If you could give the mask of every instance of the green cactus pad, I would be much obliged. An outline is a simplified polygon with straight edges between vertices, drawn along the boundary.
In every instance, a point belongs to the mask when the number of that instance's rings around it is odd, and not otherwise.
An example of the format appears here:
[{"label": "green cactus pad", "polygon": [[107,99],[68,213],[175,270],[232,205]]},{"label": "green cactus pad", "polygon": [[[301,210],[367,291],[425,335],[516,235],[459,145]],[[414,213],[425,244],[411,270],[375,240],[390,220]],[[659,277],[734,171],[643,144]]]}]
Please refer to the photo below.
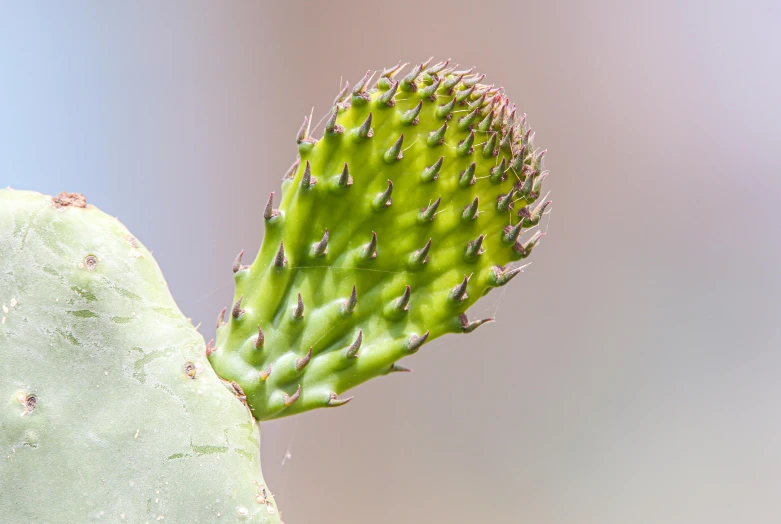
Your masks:
[{"label": "green cactus pad", "polygon": [[469,321],[465,311],[492,288],[506,284],[520,271],[519,264],[543,236],[537,227],[548,203],[538,197],[547,172],[541,170],[544,153],[534,149],[532,132],[500,88],[482,84],[483,75],[425,62],[401,78],[400,65],[384,71],[372,89],[369,71],[352,90],[345,85],[325,122],[323,138],[313,139],[306,117],[297,137],[299,157],[283,180],[281,205],[273,209],[273,192],[264,210],[266,233],[258,256],[250,266],[244,266],[239,255],[234,265],[236,287],[235,304],[220,315],[216,343],[206,349],[218,375],[239,385],[255,417],[263,421],[320,407],[341,406],[349,400],[338,395],[373,377],[404,370],[397,362],[443,334],[470,332],[487,320]]},{"label": "green cactus pad", "polygon": [[260,473],[258,428],[245,407],[215,374],[204,357],[204,341],[178,309],[152,256],[118,221],[84,202],[82,196],[64,194],[53,199],[31,192],[0,190],[0,485],[0,521],[10,523],[35,522],[250,522],[279,523],[279,515]]}]

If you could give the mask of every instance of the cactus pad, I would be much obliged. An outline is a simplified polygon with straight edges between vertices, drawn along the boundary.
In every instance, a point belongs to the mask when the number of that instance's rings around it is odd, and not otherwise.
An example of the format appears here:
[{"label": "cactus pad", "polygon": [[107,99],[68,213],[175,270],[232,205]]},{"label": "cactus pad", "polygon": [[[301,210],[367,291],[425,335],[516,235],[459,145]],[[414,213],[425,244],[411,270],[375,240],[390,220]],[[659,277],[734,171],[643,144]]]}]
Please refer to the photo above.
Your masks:
[{"label": "cactus pad", "polygon": [[63,194],[53,199],[32,192],[0,190],[0,448],[0,521],[5,522],[279,522],[279,515],[260,473],[258,428],[247,410],[219,380],[204,357],[204,341],[178,309],[150,252],[143,247],[118,221],[86,203],[80,195]]},{"label": "cactus pad", "polygon": [[258,420],[272,419],[319,407],[341,406],[349,400],[338,395],[373,377],[405,369],[397,362],[443,334],[471,332],[487,319],[469,320],[465,311],[492,288],[505,285],[521,270],[519,266],[543,236],[537,227],[548,203],[539,196],[547,172],[542,170],[543,151],[535,150],[531,130],[501,89],[482,83],[484,76],[428,61],[403,74],[401,64],[383,71],[372,88],[370,71],[352,89],[346,84],[325,120],[323,136],[316,140],[306,117],[296,139],[299,157],[283,180],[280,208],[275,209],[273,192],[264,212],[266,233],[258,255],[250,266],[242,265],[241,253],[234,264],[236,291],[234,304],[219,316],[216,343],[206,348],[216,373],[234,384]]}]

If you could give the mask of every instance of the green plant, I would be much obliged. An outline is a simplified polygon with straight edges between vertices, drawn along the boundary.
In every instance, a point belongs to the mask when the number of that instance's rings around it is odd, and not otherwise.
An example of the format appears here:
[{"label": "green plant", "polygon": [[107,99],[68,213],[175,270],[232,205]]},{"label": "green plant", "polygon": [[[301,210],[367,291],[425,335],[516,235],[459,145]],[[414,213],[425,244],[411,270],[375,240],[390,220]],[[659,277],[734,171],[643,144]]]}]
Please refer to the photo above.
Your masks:
[{"label": "green plant", "polygon": [[87,204],[79,195],[61,195],[55,199],[26,191],[0,190],[0,260],[3,308],[0,314],[0,464],[0,522],[155,522],[161,516],[170,522],[205,521],[232,514],[263,522],[277,522],[277,512],[260,473],[258,426],[209,367],[202,337],[178,309],[150,252],[115,219]]},{"label": "green plant", "polygon": [[308,117],[296,137],[299,156],[284,179],[280,208],[273,208],[273,192],[265,208],[266,234],[254,263],[245,267],[240,253],[234,264],[236,301],[219,315],[216,343],[207,344],[177,308],[150,253],[117,221],[85,203],[80,195],[62,194],[55,198],[12,190],[0,190],[0,245],[3,311],[0,329],[0,444],[7,453],[0,469],[0,515],[6,521],[142,520],[207,521],[224,517],[276,523],[280,517],[260,473],[258,420],[267,420],[316,408],[342,406],[352,398],[339,395],[374,376],[407,370],[398,361],[445,333],[469,333],[489,319],[469,320],[465,311],[491,289],[507,284],[522,268],[512,264],[526,258],[544,235],[536,227],[549,203],[539,199],[545,172],[530,129],[501,90],[481,83],[484,76],[427,61],[402,77],[400,64],[382,72],[373,88],[371,72],[337,96],[320,139],[313,138]]}]

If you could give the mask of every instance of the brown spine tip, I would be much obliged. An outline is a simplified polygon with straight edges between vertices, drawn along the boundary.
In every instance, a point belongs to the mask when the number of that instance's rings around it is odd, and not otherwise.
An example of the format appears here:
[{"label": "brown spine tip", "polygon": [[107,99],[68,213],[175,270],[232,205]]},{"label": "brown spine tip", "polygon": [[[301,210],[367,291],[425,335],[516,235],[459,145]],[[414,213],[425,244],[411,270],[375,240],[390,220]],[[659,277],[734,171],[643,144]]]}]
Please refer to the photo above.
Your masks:
[{"label": "brown spine tip", "polygon": [[428,261],[428,254],[430,250],[432,242],[432,239],[430,238],[423,248],[414,252],[410,258],[410,264],[413,266],[421,266],[425,265]]},{"label": "brown spine tip", "polygon": [[466,76],[471,75],[475,68],[475,65],[470,68],[465,70],[458,70],[452,71],[451,75],[452,74],[458,76]]},{"label": "brown spine tip", "polygon": [[406,125],[417,125],[419,122],[419,115],[423,105],[423,101],[420,101],[417,106],[403,113],[400,118],[401,122]]},{"label": "brown spine tip", "polygon": [[215,350],[214,343],[214,339],[211,339],[206,345],[205,352],[207,357],[211,355]]},{"label": "brown spine tip", "polygon": [[493,269],[493,281],[496,286],[502,286],[506,284],[522,271],[523,267],[516,268],[511,270],[506,270],[496,265]]},{"label": "brown spine tip", "polygon": [[219,328],[223,325],[225,324],[224,318],[227,311],[227,307],[224,307],[218,316],[217,323],[216,327]]},{"label": "brown spine tip", "polygon": [[429,336],[430,332],[426,331],[423,335],[420,336],[412,335],[409,340],[407,345],[410,353],[414,353],[418,351],[421,346],[425,343]]},{"label": "brown spine tip", "polygon": [[309,189],[317,183],[317,179],[311,174],[311,163],[307,160],[305,164],[305,167],[301,182],[301,187],[305,189]]},{"label": "brown spine tip", "polygon": [[421,175],[421,180],[424,182],[428,182],[433,181],[438,179],[440,170],[442,166],[444,160],[444,156],[441,156],[434,164],[424,169]]},{"label": "brown spine tip", "polygon": [[284,241],[282,241],[273,262],[273,266],[280,268],[285,266],[287,262],[287,259],[285,255],[284,246]]},{"label": "brown spine tip", "polygon": [[510,152],[512,148],[513,140],[513,135],[512,128],[510,128],[506,133],[502,135],[502,138],[500,142],[500,148],[505,151]]},{"label": "brown spine tip", "polygon": [[462,219],[465,221],[473,220],[477,217],[479,212],[478,209],[478,203],[479,205],[478,197],[475,197],[471,204],[467,205],[464,209],[462,213]]},{"label": "brown spine tip", "polygon": [[516,242],[521,232],[523,224],[521,220],[519,223],[514,226],[510,224],[510,225],[505,226],[502,236],[504,243],[512,245]]},{"label": "brown spine tip", "polygon": [[397,372],[411,372],[412,370],[403,366],[402,366],[397,363],[393,363],[395,364],[392,364],[389,371],[390,373]]},{"label": "brown spine tip", "polygon": [[469,276],[465,275],[463,281],[459,284],[454,287],[451,293],[451,297],[454,302],[458,303],[462,302],[468,298],[467,290],[469,278]]},{"label": "brown spine tip", "polygon": [[473,146],[475,139],[475,134],[473,129],[468,136],[463,140],[459,142],[455,152],[460,156],[467,156],[472,154],[474,149]]},{"label": "brown spine tip", "polygon": [[468,243],[465,252],[464,256],[467,261],[472,261],[476,260],[478,256],[484,252],[482,245],[485,235],[481,234],[477,239]]},{"label": "brown spine tip", "polygon": [[460,322],[464,333],[470,333],[485,323],[489,323],[494,321],[495,319],[492,318],[488,319],[484,319],[472,322],[470,322],[466,314],[462,314],[458,317]]},{"label": "brown spine tip", "polygon": [[281,214],[278,210],[273,209],[273,204],[274,192],[271,192],[267,201],[263,216],[265,220],[269,220]]},{"label": "brown spine tip", "polygon": [[377,234],[373,230],[372,237],[369,243],[364,249],[364,257],[368,259],[373,259],[377,257]]},{"label": "brown spine tip", "polygon": [[334,100],[332,105],[336,105],[340,104],[344,102],[347,96],[350,91],[350,85],[348,81],[345,81],[345,85],[337,96]]},{"label": "brown spine tip", "polygon": [[475,184],[476,180],[475,171],[476,173],[476,162],[472,162],[469,166],[460,173],[459,178],[459,186],[463,188],[467,188]]},{"label": "brown spine tip", "polygon": [[244,314],[245,310],[241,308],[241,304],[243,299],[243,295],[239,297],[239,298],[234,305],[232,309],[232,316],[234,319],[238,319]]},{"label": "brown spine tip", "polygon": [[497,184],[503,182],[507,177],[506,173],[507,169],[507,163],[505,158],[502,158],[500,164],[494,167],[489,170],[489,179],[492,183]]},{"label": "brown spine tip", "polygon": [[529,195],[536,199],[539,195],[543,182],[549,174],[549,171],[544,171],[535,177],[533,184],[532,190]]},{"label": "brown spine tip", "polygon": [[372,138],[374,134],[372,127],[371,129],[372,119],[372,113],[370,112],[367,117],[365,121],[359,127],[355,132],[355,136],[356,136],[358,140],[363,139]]},{"label": "brown spine tip", "polygon": [[493,125],[494,114],[492,110],[490,104],[487,113],[485,117],[477,124],[477,129],[482,132],[486,132]]},{"label": "brown spine tip", "polygon": [[518,191],[521,196],[527,196],[531,194],[534,189],[534,173],[532,172],[526,174],[526,178],[524,179],[520,189]]},{"label": "brown spine tip", "polygon": [[547,201],[545,202],[541,202],[533,209],[529,209],[528,205],[517,212],[519,217],[523,218],[523,223],[525,227],[530,227],[538,224],[545,213],[546,208],[553,202]]},{"label": "brown spine tip", "polygon": [[329,400],[327,406],[330,407],[337,407],[342,406],[346,404],[351,401],[355,397],[348,397],[343,399],[339,399],[337,394],[333,391],[330,395]]},{"label": "brown spine tip", "polygon": [[541,169],[543,160],[547,152],[547,148],[539,153],[534,160],[534,163],[538,170]]},{"label": "brown spine tip", "polygon": [[381,78],[386,78],[393,79],[398,72],[402,69],[408,65],[408,63],[401,64],[403,63],[400,61],[395,65],[384,69],[381,74]]},{"label": "brown spine tip", "polygon": [[364,76],[357,82],[352,91],[353,96],[359,96],[363,94],[368,86],[370,79],[373,75],[372,70],[367,70]]},{"label": "brown spine tip", "polygon": [[[448,95],[451,95],[454,87],[461,82],[463,78],[463,74],[455,74],[458,72],[452,72],[448,78],[443,82],[441,88],[444,93]],[[455,102],[455,97],[452,101]]]},{"label": "brown spine tip", "polygon": [[343,188],[351,186],[353,184],[353,180],[349,173],[349,169],[347,161],[344,164],[343,170],[338,180],[338,186]]},{"label": "brown spine tip", "polygon": [[245,269],[249,266],[242,266],[241,261],[242,263],[242,259],[244,252],[243,248],[237,256],[234,261],[232,269],[234,274],[243,269]]},{"label": "brown spine tip", "polygon": [[471,130],[474,123],[476,119],[479,114],[479,108],[475,108],[475,109],[466,115],[458,119],[457,124],[457,128],[462,131]]},{"label": "brown spine tip", "polygon": [[286,173],[283,178],[283,180],[293,179],[298,168],[300,164],[300,158],[297,158],[291,165],[288,169]]},{"label": "brown spine tip", "polygon": [[463,84],[468,87],[472,87],[479,83],[480,82],[485,78],[485,74],[476,74],[472,76],[463,80]]},{"label": "brown spine tip", "polygon": [[404,136],[403,132],[395,143],[387,150],[383,156],[384,161],[387,163],[392,163],[403,158],[403,153],[402,151]]},{"label": "brown spine tip", "polygon": [[501,194],[497,197],[497,201],[496,208],[500,213],[506,212],[512,209],[512,205],[513,199],[515,195],[515,189],[513,186],[507,194]]},{"label": "brown spine tip", "polygon": [[392,199],[393,183],[389,178],[388,183],[388,187],[374,199],[373,204],[374,209],[378,210],[392,205]]},{"label": "brown spine tip", "polygon": [[445,140],[445,135],[449,126],[446,120],[441,127],[429,133],[426,139],[427,146],[433,148],[439,146],[443,144]]},{"label": "brown spine tip", "polygon": [[384,93],[379,97],[379,102],[386,105],[388,107],[395,107],[395,102],[394,97],[398,89],[399,85],[399,81],[391,81],[390,88]]},{"label": "brown spine tip", "polygon": [[295,362],[295,367],[296,371],[300,371],[305,368],[310,361],[312,356],[312,349],[311,346],[305,357],[297,358]]},{"label": "brown spine tip", "polygon": [[302,142],[308,138],[309,128],[309,119],[305,114],[303,122],[297,134],[296,141],[297,144],[301,144]]},{"label": "brown spine tip", "polygon": [[426,98],[433,102],[436,100],[436,93],[440,85],[441,80],[438,76],[434,76],[434,81],[429,85],[425,87],[420,90],[420,95],[422,98]]},{"label": "brown spine tip", "polygon": [[296,306],[294,307],[293,314],[293,319],[299,319],[303,318],[304,314],[304,306],[302,298],[301,293],[298,293],[297,302]]},{"label": "brown spine tip", "polygon": [[299,383],[297,390],[294,394],[290,396],[283,392],[282,396],[285,407],[289,407],[299,399],[301,392],[301,386]]},{"label": "brown spine tip", "polygon": [[[455,96],[456,102],[460,104],[465,103],[466,99],[467,101],[474,91],[474,86],[465,89],[456,91]],[[466,85],[467,80],[463,79],[461,83],[462,85]]]},{"label": "brown spine tip", "polygon": [[483,156],[487,158],[487,157],[496,156],[498,155],[498,149],[496,148],[497,142],[497,132],[492,132],[489,137],[487,141],[483,144]]},{"label": "brown spine tip", "polygon": [[413,68],[409,74],[402,79],[401,83],[404,90],[413,92],[417,91],[416,81],[422,70],[424,66],[423,64],[419,64]]},{"label": "brown spine tip", "polygon": [[533,236],[523,243],[519,241],[513,246],[513,250],[518,253],[521,259],[528,257],[531,253],[533,248],[540,242],[545,235],[546,234],[540,231],[536,231]]},{"label": "brown spine tip", "polygon": [[345,355],[348,358],[356,358],[359,350],[361,346],[363,337],[362,330],[360,330],[355,340],[346,350]]},{"label": "brown spine tip", "polygon": [[260,325],[258,325],[258,334],[255,341],[255,345],[254,343],[256,349],[260,349],[264,346],[265,336],[263,331]]},{"label": "brown spine tip", "polygon": [[400,312],[404,311],[408,311],[411,294],[411,289],[409,285],[405,285],[405,290],[400,298],[396,302],[394,309]]},{"label": "brown spine tip", "polygon": [[436,215],[436,212],[441,202],[441,196],[436,201],[422,210],[418,215],[418,223],[425,223],[433,221]]},{"label": "brown spine tip", "polygon": [[357,290],[354,284],[350,297],[342,304],[342,313],[345,315],[351,315],[356,307],[357,301]]},{"label": "brown spine tip", "polygon": [[325,130],[326,134],[330,135],[341,134],[344,132],[344,128],[340,125],[337,124],[338,111],[339,107],[335,105],[327,121],[325,126]]},{"label": "brown spine tip", "polygon": [[327,249],[329,237],[329,233],[327,227],[321,240],[312,246],[312,255],[316,257],[321,257],[327,255]]}]

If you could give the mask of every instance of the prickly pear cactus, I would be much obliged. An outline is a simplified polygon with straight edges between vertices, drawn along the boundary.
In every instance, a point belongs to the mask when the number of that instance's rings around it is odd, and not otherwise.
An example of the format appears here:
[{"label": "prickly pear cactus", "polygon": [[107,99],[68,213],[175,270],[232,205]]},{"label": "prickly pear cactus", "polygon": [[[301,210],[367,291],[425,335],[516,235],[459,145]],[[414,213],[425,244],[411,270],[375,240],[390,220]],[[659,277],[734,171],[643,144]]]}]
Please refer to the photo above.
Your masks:
[{"label": "prickly pear cactus", "polygon": [[299,157],[283,180],[280,209],[273,208],[273,192],[265,210],[266,233],[259,254],[250,266],[243,265],[240,254],[234,265],[236,288],[235,303],[220,314],[216,344],[206,348],[217,374],[231,382],[259,420],[281,417],[319,407],[340,406],[351,400],[338,395],[373,377],[407,369],[397,362],[444,333],[469,333],[489,319],[470,320],[465,311],[491,289],[507,284],[521,269],[520,264],[544,236],[537,227],[549,202],[538,198],[547,172],[542,170],[543,153],[534,148],[532,131],[500,88],[482,84],[484,75],[427,62],[403,74],[401,65],[385,70],[371,89],[372,75],[368,72],[351,90],[347,84],[334,102],[320,139],[313,138],[307,118],[297,136]]},{"label": "prickly pear cactus", "polygon": [[225,387],[205,359],[203,339],[178,309],[150,252],[145,249],[117,220],[86,204],[81,196],[64,194],[54,199],[30,192],[0,190],[0,465],[0,521],[11,523],[34,522],[279,522],[279,514],[261,476],[259,458],[259,432],[246,407]]}]

